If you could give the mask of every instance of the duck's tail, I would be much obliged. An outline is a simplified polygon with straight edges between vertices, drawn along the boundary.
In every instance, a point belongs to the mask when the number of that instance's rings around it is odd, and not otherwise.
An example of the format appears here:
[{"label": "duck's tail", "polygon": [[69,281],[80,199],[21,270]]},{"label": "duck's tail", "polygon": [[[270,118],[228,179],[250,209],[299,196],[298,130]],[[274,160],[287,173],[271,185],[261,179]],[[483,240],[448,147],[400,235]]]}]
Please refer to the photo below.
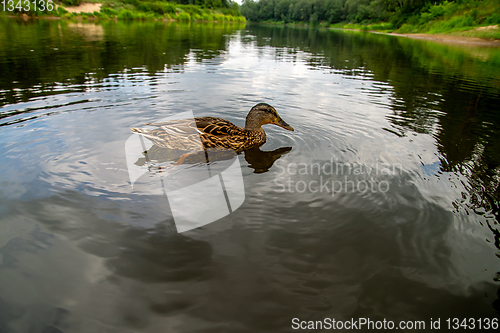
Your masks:
[{"label": "duck's tail", "polygon": [[144,136],[145,137],[156,140],[158,139],[156,135],[153,133],[151,133],[151,130],[140,128],[131,128],[132,132],[137,133]]},{"label": "duck's tail", "polygon": [[131,128],[132,132],[139,134],[148,139],[152,142],[157,146],[161,148],[175,149],[175,147],[172,147],[169,138],[168,140],[168,136],[164,135],[164,131],[160,131],[156,129],[150,130],[151,129],[135,128]]},{"label": "duck's tail", "polygon": [[139,128],[131,128],[132,132],[139,134],[149,139],[154,143],[156,144],[160,141],[158,140],[159,138],[153,133],[151,133],[151,130]]},{"label": "duck's tail", "polygon": [[140,134],[147,134],[147,130],[139,128],[131,128],[132,132]]}]

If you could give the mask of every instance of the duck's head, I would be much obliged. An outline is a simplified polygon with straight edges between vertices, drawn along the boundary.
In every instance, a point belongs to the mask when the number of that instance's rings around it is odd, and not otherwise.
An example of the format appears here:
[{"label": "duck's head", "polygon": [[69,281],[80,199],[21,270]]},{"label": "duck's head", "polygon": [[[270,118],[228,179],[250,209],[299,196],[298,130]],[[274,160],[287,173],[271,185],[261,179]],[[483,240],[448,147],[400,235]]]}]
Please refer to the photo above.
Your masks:
[{"label": "duck's head", "polygon": [[287,130],[294,131],[294,129],[289,125],[280,117],[275,109],[271,105],[264,103],[259,103],[252,108],[248,114],[246,118],[245,129],[252,130],[259,129],[262,125],[269,124],[274,124],[283,128]]}]

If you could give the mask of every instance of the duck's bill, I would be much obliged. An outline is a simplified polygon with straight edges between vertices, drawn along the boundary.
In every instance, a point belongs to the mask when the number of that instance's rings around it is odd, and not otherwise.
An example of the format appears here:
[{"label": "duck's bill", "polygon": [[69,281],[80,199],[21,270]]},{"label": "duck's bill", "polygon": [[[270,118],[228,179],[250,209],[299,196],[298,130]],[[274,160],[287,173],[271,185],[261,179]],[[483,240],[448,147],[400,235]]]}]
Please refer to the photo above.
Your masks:
[{"label": "duck's bill", "polygon": [[275,124],[287,130],[294,131],[294,129],[283,120],[282,119]]}]

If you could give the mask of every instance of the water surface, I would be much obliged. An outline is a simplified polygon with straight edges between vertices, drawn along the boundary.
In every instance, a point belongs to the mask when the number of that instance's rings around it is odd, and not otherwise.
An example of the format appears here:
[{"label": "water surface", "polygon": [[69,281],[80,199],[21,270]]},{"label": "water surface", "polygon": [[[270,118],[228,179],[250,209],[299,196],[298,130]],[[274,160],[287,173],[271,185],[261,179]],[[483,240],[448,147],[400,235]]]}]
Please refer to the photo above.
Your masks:
[{"label": "water surface", "polygon": [[[311,320],[365,318],[394,321],[423,320],[430,330],[430,320],[441,318],[443,328],[447,318],[498,318],[499,239],[500,91],[500,48],[444,45],[384,35],[303,28],[201,24],[173,24],[133,22],[75,23],[60,21],[18,21],[0,20],[0,326],[3,332],[292,332],[292,319]],[[246,201],[233,213],[209,225],[181,234],[177,233],[166,196],[144,193],[130,186],[124,147],[133,127],[190,110],[197,116],[218,116],[242,126],[248,110],[259,101],[272,104],[296,132],[267,125],[268,141],[260,150],[279,154],[240,154]],[[172,173],[172,182],[189,174]],[[155,175],[145,174],[143,183]]]}]

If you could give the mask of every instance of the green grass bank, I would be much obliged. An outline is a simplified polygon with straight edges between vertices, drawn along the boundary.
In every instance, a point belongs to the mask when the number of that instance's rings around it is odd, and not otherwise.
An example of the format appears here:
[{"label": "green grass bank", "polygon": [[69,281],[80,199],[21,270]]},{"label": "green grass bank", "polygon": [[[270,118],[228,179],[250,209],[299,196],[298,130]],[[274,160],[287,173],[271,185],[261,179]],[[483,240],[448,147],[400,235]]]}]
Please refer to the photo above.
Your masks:
[{"label": "green grass bank", "polygon": [[[223,2],[215,0],[209,3],[208,2],[198,1],[201,5],[191,4],[182,4],[174,2],[165,1],[117,0],[90,1],[72,0],[55,1],[46,0],[46,5],[50,2],[50,6],[45,6],[45,10],[31,7],[30,10],[21,6],[15,6],[19,0],[14,0],[13,11],[11,7],[0,8],[2,15],[9,16],[15,15],[33,17],[58,17],[70,19],[77,18],[90,19],[147,20],[203,21],[210,22],[246,22],[246,18],[241,15],[238,3],[232,2]],[[68,12],[66,8],[80,5],[84,3],[101,3],[102,5],[99,11],[79,13]]]}]

